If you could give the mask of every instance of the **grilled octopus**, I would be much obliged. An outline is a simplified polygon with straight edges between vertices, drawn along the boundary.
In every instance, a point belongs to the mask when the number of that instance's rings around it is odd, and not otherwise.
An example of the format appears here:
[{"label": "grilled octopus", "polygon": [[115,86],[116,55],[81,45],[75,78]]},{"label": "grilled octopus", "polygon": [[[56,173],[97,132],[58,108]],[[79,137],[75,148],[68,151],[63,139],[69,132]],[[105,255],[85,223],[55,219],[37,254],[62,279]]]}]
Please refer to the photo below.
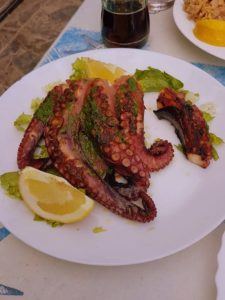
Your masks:
[{"label": "grilled octopus", "polygon": [[[76,100],[69,105],[64,102],[57,102],[54,107],[54,114],[45,128],[44,132],[46,147],[55,167],[72,185],[84,188],[88,195],[113,212],[126,218],[142,222],[147,222],[153,219],[156,215],[156,209],[152,200],[143,190],[139,189],[138,196],[136,200],[140,199],[143,207],[139,206],[127,199],[116,191],[113,187],[104,180],[103,176],[104,172],[107,172],[106,165],[101,164],[101,158],[91,154],[95,153],[94,145],[85,145],[86,135],[82,128],[81,116],[87,100],[86,93],[91,89],[95,88],[92,81],[78,81],[74,87],[74,91]],[[93,169],[94,164],[96,168],[96,160],[101,168]],[[92,146],[92,151],[89,150]]]},{"label": "grilled octopus", "polygon": [[[18,150],[17,162],[20,169],[28,165],[42,170],[51,164],[74,186],[84,188],[88,195],[113,212],[123,217],[141,222],[149,222],[156,217],[157,212],[154,202],[146,192],[149,182],[150,172],[158,170],[166,166],[173,157],[173,148],[167,141],[161,141],[154,144],[149,150],[144,147],[144,132],[143,123],[144,113],[143,94],[137,82],[131,77],[122,77],[112,87],[105,81],[98,79],[89,80],[71,81],[55,87],[47,96],[35,114],[25,133]],[[32,157],[39,142],[43,137],[50,158],[36,160]],[[118,183],[115,179],[115,173],[120,174],[126,179],[126,183]]]},{"label": "grilled octopus", "polygon": [[203,117],[202,113],[197,106],[184,100],[184,93],[177,93],[169,88],[165,88],[160,94],[157,100],[157,106],[158,110],[155,113],[159,119],[165,119],[171,122],[172,125],[174,125],[176,133],[181,141],[185,154],[190,161],[204,168],[208,167],[212,158],[212,147],[209,134],[207,125]]},{"label": "grilled octopus", "polygon": [[47,96],[41,104],[39,108],[35,113],[27,129],[26,130],[22,140],[19,147],[17,157],[17,162],[19,169],[23,169],[27,166],[31,166],[38,169],[43,169],[50,164],[50,158],[33,159],[33,155],[39,142],[43,136],[44,129],[52,113],[53,104],[63,97],[69,97],[64,92],[67,87],[66,83],[53,88],[48,94]]},{"label": "grilled octopus", "polygon": [[[149,180],[150,172],[157,171],[165,167],[173,159],[173,149],[171,144],[166,141],[159,141],[153,144],[150,149],[146,149],[144,143],[144,112],[143,93],[140,87],[133,77],[129,76],[124,76],[115,82],[112,90],[108,87],[102,87],[107,84],[100,80],[95,80],[94,85],[94,89],[91,89],[88,97],[91,98],[91,103],[95,105],[95,110],[89,104],[89,109],[91,112],[98,110],[97,114],[90,114],[89,120],[92,124],[93,129],[91,132],[92,137],[96,140],[106,161],[113,166],[118,173],[129,178],[131,177],[137,186],[141,186],[146,189],[149,185]],[[105,92],[106,89],[110,90],[109,97],[106,97]],[[103,117],[108,115],[108,121]]]}]

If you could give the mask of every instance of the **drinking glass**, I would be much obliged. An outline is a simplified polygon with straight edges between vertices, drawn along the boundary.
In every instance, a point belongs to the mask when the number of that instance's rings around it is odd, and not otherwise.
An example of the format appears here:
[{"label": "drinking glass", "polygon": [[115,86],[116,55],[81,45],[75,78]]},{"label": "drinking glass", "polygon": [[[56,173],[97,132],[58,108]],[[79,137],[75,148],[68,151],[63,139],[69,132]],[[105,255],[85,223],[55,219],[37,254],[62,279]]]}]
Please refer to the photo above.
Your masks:
[{"label": "drinking glass", "polygon": [[149,12],[152,13],[156,13],[169,8],[174,4],[174,0],[149,0],[148,2]]},{"label": "drinking glass", "polygon": [[105,45],[109,47],[129,47],[138,48],[143,46],[147,42],[150,29],[150,25],[148,7],[148,0],[102,0],[102,34],[103,40]]},{"label": "drinking glass", "polygon": [[156,13],[162,10],[164,10],[172,6],[175,0],[102,0],[102,34],[103,40],[105,45],[109,47],[131,47],[138,48],[143,46],[147,42],[150,29],[150,20],[149,13]]}]

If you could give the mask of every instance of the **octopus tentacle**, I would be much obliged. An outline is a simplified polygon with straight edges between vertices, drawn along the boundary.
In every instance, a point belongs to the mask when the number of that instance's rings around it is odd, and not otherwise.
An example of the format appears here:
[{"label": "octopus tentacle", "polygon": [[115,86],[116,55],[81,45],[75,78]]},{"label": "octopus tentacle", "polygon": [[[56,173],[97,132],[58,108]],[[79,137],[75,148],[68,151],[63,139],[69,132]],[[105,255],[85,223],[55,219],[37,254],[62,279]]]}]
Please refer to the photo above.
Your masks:
[{"label": "octopus tentacle", "polygon": [[44,128],[44,124],[40,121],[33,118],[28,127],[20,144],[18,151],[17,157],[17,161],[19,169],[22,169],[27,166],[32,166],[39,169],[40,168],[47,163],[48,159],[33,159],[33,154],[38,143],[42,136]]},{"label": "octopus tentacle", "polygon": [[33,155],[37,147],[43,136],[44,129],[47,122],[52,113],[52,109],[53,103],[62,97],[69,97],[68,92],[68,84],[61,84],[54,87],[48,94],[35,113],[29,125],[24,134],[23,138],[21,142],[18,150],[17,159],[18,167],[21,169],[29,165],[34,167],[38,169],[45,169],[51,165],[51,160],[48,158],[34,159]]},{"label": "octopus tentacle", "polygon": [[152,144],[150,148],[148,149],[145,148],[144,144],[140,142],[136,144],[136,149],[140,156],[144,164],[148,166],[148,170],[151,172],[159,171],[159,170],[164,168],[165,167],[170,163],[173,158],[174,154],[174,151],[172,145],[168,141],[164,140],[159,140]]},{"label": "octopus tentacle", "polygon": [[202,113],[197,106],[188,102],[184,98],[184,94],[180,93],[177,93],[171,89],[165,88],[160,94],[157,100],[157,105],[158,109],[155,113],[159,119],[167,119],[175,126],[176,132],[183,146],[183,148],[188,159],[194,163],[204,168],[205,168],[209,165],[212,158],[212,147],[209,134],[207,125],[203,117]]},{"label": "octopus tentacle", "polygon": [[148,222],[154,219],[157,213],[154,203],[150,197],[141,190],[138,195],[142,202],[142,207],[136,205],[122,196],[99,176],[86,160],[80,145],[79,137],[79,133],[82,127],[82,110],[85,102],[87,90],[91,87],[92,82],[81,81],[77,83],[77,88],[75,92],[76,96],[76,100],[71,105],[69,109],[64,109],[60,103],[55,105],[54,111],[54,115],[49,121],[44,131],[46,146],[50,155],[54,165],[61,174],[74,186],[85,188],[87,194],[113,212],[126,218],[142,222]]},{"label": "octopus tentacle", "polygon": [[[144,113],[143,92],[133,77],[128,76],[124,76],[116,81],[112,89],[108,85],[105,81],[97,79],[93,81],[92,86],[89,90],[87,97],[87,102],[93,104],[89,106],[88,115],[84,119],[89,118],[89,126],[91,122],[91,131],[88,126],[88,135],[97,140],[102,154],[107,162],[112,165],[117,172],[122,175],[133,179],[134,184],[146,190],[149,185],[150,172],[158,170],[169,164],[173,157],[173,149],[171,144],[166,141],[161,141],[154,144],[150,149],[146,149],[144,143]],[[89,112],[93,111],[93,105],[98,114],[94,115]]]},{"label": "octopus tentacle", "polygon": [[[134,185],[132,181],[128,178],[121,177],[118,173],[116,174],[115,172],[111,172],[106,174],[105,181],[111,185],[117,192],[128,200],[132,201],[136,201],[140,199],[139,198],[140,189],[144,190],[144,189],[138,186]],[[122,183],[121,181],[122,178]],[[119,179],[118,177],[119,175]]]},{"label": "octopus tentacle", "polygon": [[144,164],[150,172],[158,171],[168,165],[174,156],[173,152],[173,148],[171,144],[167,141],[160,140],[160,141],[153,144],[150,149],[146,149],[144,142],[144,104],[143,99],[144,95],[142,90],[137,81],[132,77],[128,76],[124,76],[115,81],[114,87],[116,90],[115,98],[116,100],[116,107],[117,117],[119,118],[121,127],[125,136],[129,136],[128,141],[130,147],[135,147],[135,151],[139,156]]},{"label": "octopus tentacle", "polygon": [[[149,181],[150,173],[147,167],[143,162],[136,150],[134,144],[133,146],[129,135],[125,135],[119,124],[115,111],[114,101],[115,101],[114,89],[110,88],[107,82],[99,79],[95,79],[87,94],[87,103],[84,112],[84,127],[86,130],[87,134],[97,141],[104,159],[120,174],[126,177],[132,177],[134,183],[145,188],[146,189],[149,185]],[[93,110],[95,110],[95,114],[93,114]]]},{"label": "octopus tentacle", "polygon": [[49,166],[51,162],[49,158],[34,159],[33,156],[37,146],[43,135],[45,125],[51,113],[51,110],[45,110],[50,108],[51,100],[55,101],[59,94],[63,93],[68,86],[64,84],[54,88],[47,96],[41,104],[38,109],[35,113],[28,127],[25,132],[22,140],[19,146],[17,156],[17,162],[19,169],[23,169],[27,166],[31,166],[39,169],[43,169],[48,166]]}]

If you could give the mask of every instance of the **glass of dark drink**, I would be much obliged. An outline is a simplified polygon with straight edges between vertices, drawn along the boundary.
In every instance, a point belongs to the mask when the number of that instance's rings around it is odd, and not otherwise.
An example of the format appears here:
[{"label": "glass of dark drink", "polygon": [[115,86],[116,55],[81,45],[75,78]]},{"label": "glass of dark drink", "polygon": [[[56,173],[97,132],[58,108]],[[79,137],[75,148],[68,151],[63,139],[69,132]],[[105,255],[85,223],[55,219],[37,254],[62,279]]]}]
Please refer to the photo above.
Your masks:
[{"label": "glass of dark drink", "polygon": [[150,23],[148,7],[148,0],[102,0],[102,35],[104,43],[107,47],[125,47],[140,48],[147,42],[150,29]]}]

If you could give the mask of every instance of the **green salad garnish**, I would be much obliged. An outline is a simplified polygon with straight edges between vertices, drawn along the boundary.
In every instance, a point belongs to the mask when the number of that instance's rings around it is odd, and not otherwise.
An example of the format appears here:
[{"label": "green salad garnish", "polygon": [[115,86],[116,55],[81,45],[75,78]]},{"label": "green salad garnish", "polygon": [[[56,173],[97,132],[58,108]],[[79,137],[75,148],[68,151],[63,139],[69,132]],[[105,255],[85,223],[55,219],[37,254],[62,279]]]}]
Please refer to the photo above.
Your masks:
[{"label": "green salad garnish", "polygon": [[[212,146],[212,156],[215,161],[219,159],[219,156],[217,151],[215,147],[220,145],[224,143],[223,139],[217,136],[216,134],[209,132],[210,141]],[[215,117],[208,112],[204,111],[202,111],[203,115],[203,117],[206,123],[207,123],[208,129],[209,131],[209,124]]]},{"label": "green salad garnish", "polygon": [[82,58],[78,58],[72,65],[73,72],[70,77],[71,80],[79,80],[84,78],[88,78],[87,67],[87,62]]},{"label": "green salad garnish", "polygon": [[99,233],[107,231],[107,230],[102,227],[94,227],[92,231],[94,233]]},{"label": "green salad garnish", "polygon": [[178,151],[183,152],[181,153],[185,153],[184,149],[182,145],[183,144],[177,144],[179,145],[174,145]]},{"label": "green salad garnish", "polygon": [[14,198],[19,199],[21,200],[22,198],[19,189],[19,172],[8,172],[1,175],[0,176],[0,182],[1,186],[4,190],[7,195]]},{"label": "green salad garnish", "polygon": [[210,113],[203,111],[202,110],[203,117],[206,122],[207,123],[211,122],[215,117],[210,114]]},{"label": "green salad garnish", "polygon": [[43,144],[42,145],[38,145],[37,147],[37,151],[35,152],[33,156],[35,158],[33,159],[38,159],[45,158],[49,157],[46,146]]},{"label": "green salad garnish", "polygon": [[132,92],[136,91],[137,88],[136,83],[136,82],[133,77],[130,77],[128,80],[128,84],[130,89]]},{"label": "green salad garnish", "polygon": [[139,70],[137,69],[134,75],[135,79],[139,82],[144,92],[158,92],[162,90],[163,88],[170,87],[174,89],[174,90],[178,90],[182,88],[183,87],[183,83],[179,80],[167,73],[151,67],[147,67],[149,68],[146,70]]},{"label": "green salad garnish", "polygon": [[218,146],[224,143],[224,142],[221,138],[216,135],[212,133],[209,133],[210,139],[212,146],[212,154],[213,158],[215,161],[219,159],[219,156],[215,147],[216,146]]},{"label": "green salad garnish", "polygon": [[217,161],[219,158],[218,152],[217,151],[213,145],[212,147],[212,156],[215,161]]},{"label": "green salad garnish", "polygon": [[54,228],[57,227],[62,226],[65,224],[57,221],[51,220],[49,220],[45,219],[36,214],[35,213],[34,218],[33,220],[35,221],[42,222],[42,221],[47,223],[49,225]]},{"label": "green salad garnish", "polygon": [[210,142],[211,140],[212,145],[218,146],[224,143],[223,139],[222,139],[213,133],[209,133],[210,137]]},{"label": "green salad garnish", "polygon": [[49,95],[34,114],[34,118],[38,119],[39,120],[45,124],[46,124],[50,117],[53,116],[53,110],[54,102],[51,96]]},{"label": "green salad garnish", "polygon": [[43,101],[44,100],[40,98],[36,98],[32,100],[31,105],[31,110],[34,112],[38,109],[40,105]]},{"label": "green salad garnish", "polygon": [[14,126],[18,129],[17,130],[24,132],[22,131],[25,131],[29,124],[32,118],[32,115],[28,114],[26,114],[22,113],[14,122]]}]

